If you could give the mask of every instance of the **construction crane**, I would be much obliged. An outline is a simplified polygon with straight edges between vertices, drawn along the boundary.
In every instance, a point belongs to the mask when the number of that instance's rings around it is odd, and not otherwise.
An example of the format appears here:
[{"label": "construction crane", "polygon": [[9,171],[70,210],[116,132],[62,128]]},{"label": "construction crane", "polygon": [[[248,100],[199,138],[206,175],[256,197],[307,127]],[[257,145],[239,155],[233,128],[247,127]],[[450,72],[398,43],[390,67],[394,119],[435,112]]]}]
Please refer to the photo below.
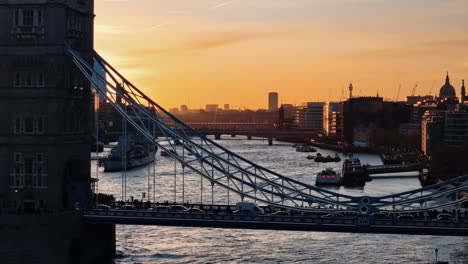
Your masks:
[{"label": "construction crane", "polygon": [[398,90],[396,98],[395,102],[396,101],[400,100],[399,99],[399,98],[401,87],[403,85],[399,84]]},{"label": "construction crane", "polygon": [[416,92],[416,90],[418,86],[418,82],[417,81],[412,90],[411,96],[414,96]]}]

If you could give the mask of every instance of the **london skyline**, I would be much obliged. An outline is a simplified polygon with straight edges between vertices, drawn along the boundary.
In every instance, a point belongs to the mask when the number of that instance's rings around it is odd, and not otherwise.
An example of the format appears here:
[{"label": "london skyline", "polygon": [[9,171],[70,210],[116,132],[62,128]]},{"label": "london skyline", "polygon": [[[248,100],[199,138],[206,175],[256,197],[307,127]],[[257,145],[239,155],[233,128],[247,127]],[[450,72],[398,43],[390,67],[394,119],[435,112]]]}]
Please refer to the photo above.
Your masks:
[{"label": "london skyline", "polygon": [[458,92],[468,70],[467,57],[462,50],[468,41],[466,37],[468,23],[464,18],[463,1],[382,1],[378,0],[320,1],[204,1],[153,1],[97,0],[96,5],[96,49],[121,69],[129,78],[166,106],[178,106],[185,104],[198,108],[210,102],[229,103],[232,108],[265,108],[265,95],[270,91],[278,91],[281,96],[280,102],[296,104],[306,101],[335,101],[340,99],[343,90],[346,99],[348,83],[353,82],[355,95],[375,95],[377,91],[385,98],[395,99],[401,83],[400,101],[403,95],[411,94],[414,84],[419,83],[416,94],[434,94],[444,82],[445,74],[449,70],[452,84]]}]

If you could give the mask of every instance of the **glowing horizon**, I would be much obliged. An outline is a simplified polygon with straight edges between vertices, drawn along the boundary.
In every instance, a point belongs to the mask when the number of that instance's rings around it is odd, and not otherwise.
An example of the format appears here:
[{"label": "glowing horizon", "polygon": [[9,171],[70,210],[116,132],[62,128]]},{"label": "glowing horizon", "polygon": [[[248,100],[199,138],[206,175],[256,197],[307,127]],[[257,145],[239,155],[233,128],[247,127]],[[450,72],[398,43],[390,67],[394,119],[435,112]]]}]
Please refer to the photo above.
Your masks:
[{"label": "glowing horizon", "polygon": [[232,109],[245,108],[267,108],[268,91],[279,92],[279,103],[299,104],[308,101],[335,101],[348,96],[348,83],[353,82],[355,96],[379,94],[385,98],[395,100],[401,83],[400,101],[411,92],[415,83],[419,83],[416,94],[436,94],[445,81],[445,72],[449,71],[452,84],[459,95],[462,79],[468,76],[468,55],[464,50],[468,42],[468,24],[464,12],[464,0],[443,1],[435,0],[394,1],[374,0],[199,0],[95,0],[95,49],[150,96],[167,108],[185,104],[192,108],[202,108],[207,104],[230,105]]}]

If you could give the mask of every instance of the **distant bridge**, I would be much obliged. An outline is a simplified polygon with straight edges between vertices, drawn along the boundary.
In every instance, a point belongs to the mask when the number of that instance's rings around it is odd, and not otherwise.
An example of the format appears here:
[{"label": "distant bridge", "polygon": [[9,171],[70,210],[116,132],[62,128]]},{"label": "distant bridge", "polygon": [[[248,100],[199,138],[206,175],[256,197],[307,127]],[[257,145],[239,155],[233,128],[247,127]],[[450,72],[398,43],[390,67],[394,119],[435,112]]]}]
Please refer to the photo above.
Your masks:
[{"label": "distant bridge", "polygon": [[273,139],[282,140],[287,140],[297,142],[307,142],[318,133],[316,130],[288,130],[266,129],[262,130],[256,129],[205,129],[201,128],[197,131],[205,135],[214,135],[216,139],[220,140],[222,135],[229,135],[234,136],[238,135],[247,136],[248,140],[254,137],[267,138],[271,146]]}]

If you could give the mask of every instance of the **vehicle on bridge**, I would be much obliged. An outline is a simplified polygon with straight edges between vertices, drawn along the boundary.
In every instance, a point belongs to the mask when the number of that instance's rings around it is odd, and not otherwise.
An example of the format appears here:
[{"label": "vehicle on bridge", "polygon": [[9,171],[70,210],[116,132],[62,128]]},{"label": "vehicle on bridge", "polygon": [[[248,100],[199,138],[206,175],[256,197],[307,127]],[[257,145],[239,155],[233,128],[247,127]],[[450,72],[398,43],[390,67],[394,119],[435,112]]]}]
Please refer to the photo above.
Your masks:
[{"label": "vehicle on bridge", "polygon": [[232,212],[235,214],[252,214],[250,215],[264,214],[264,210],[254,203],[248,202],[240,202],[236,203],[236,210]]}]

